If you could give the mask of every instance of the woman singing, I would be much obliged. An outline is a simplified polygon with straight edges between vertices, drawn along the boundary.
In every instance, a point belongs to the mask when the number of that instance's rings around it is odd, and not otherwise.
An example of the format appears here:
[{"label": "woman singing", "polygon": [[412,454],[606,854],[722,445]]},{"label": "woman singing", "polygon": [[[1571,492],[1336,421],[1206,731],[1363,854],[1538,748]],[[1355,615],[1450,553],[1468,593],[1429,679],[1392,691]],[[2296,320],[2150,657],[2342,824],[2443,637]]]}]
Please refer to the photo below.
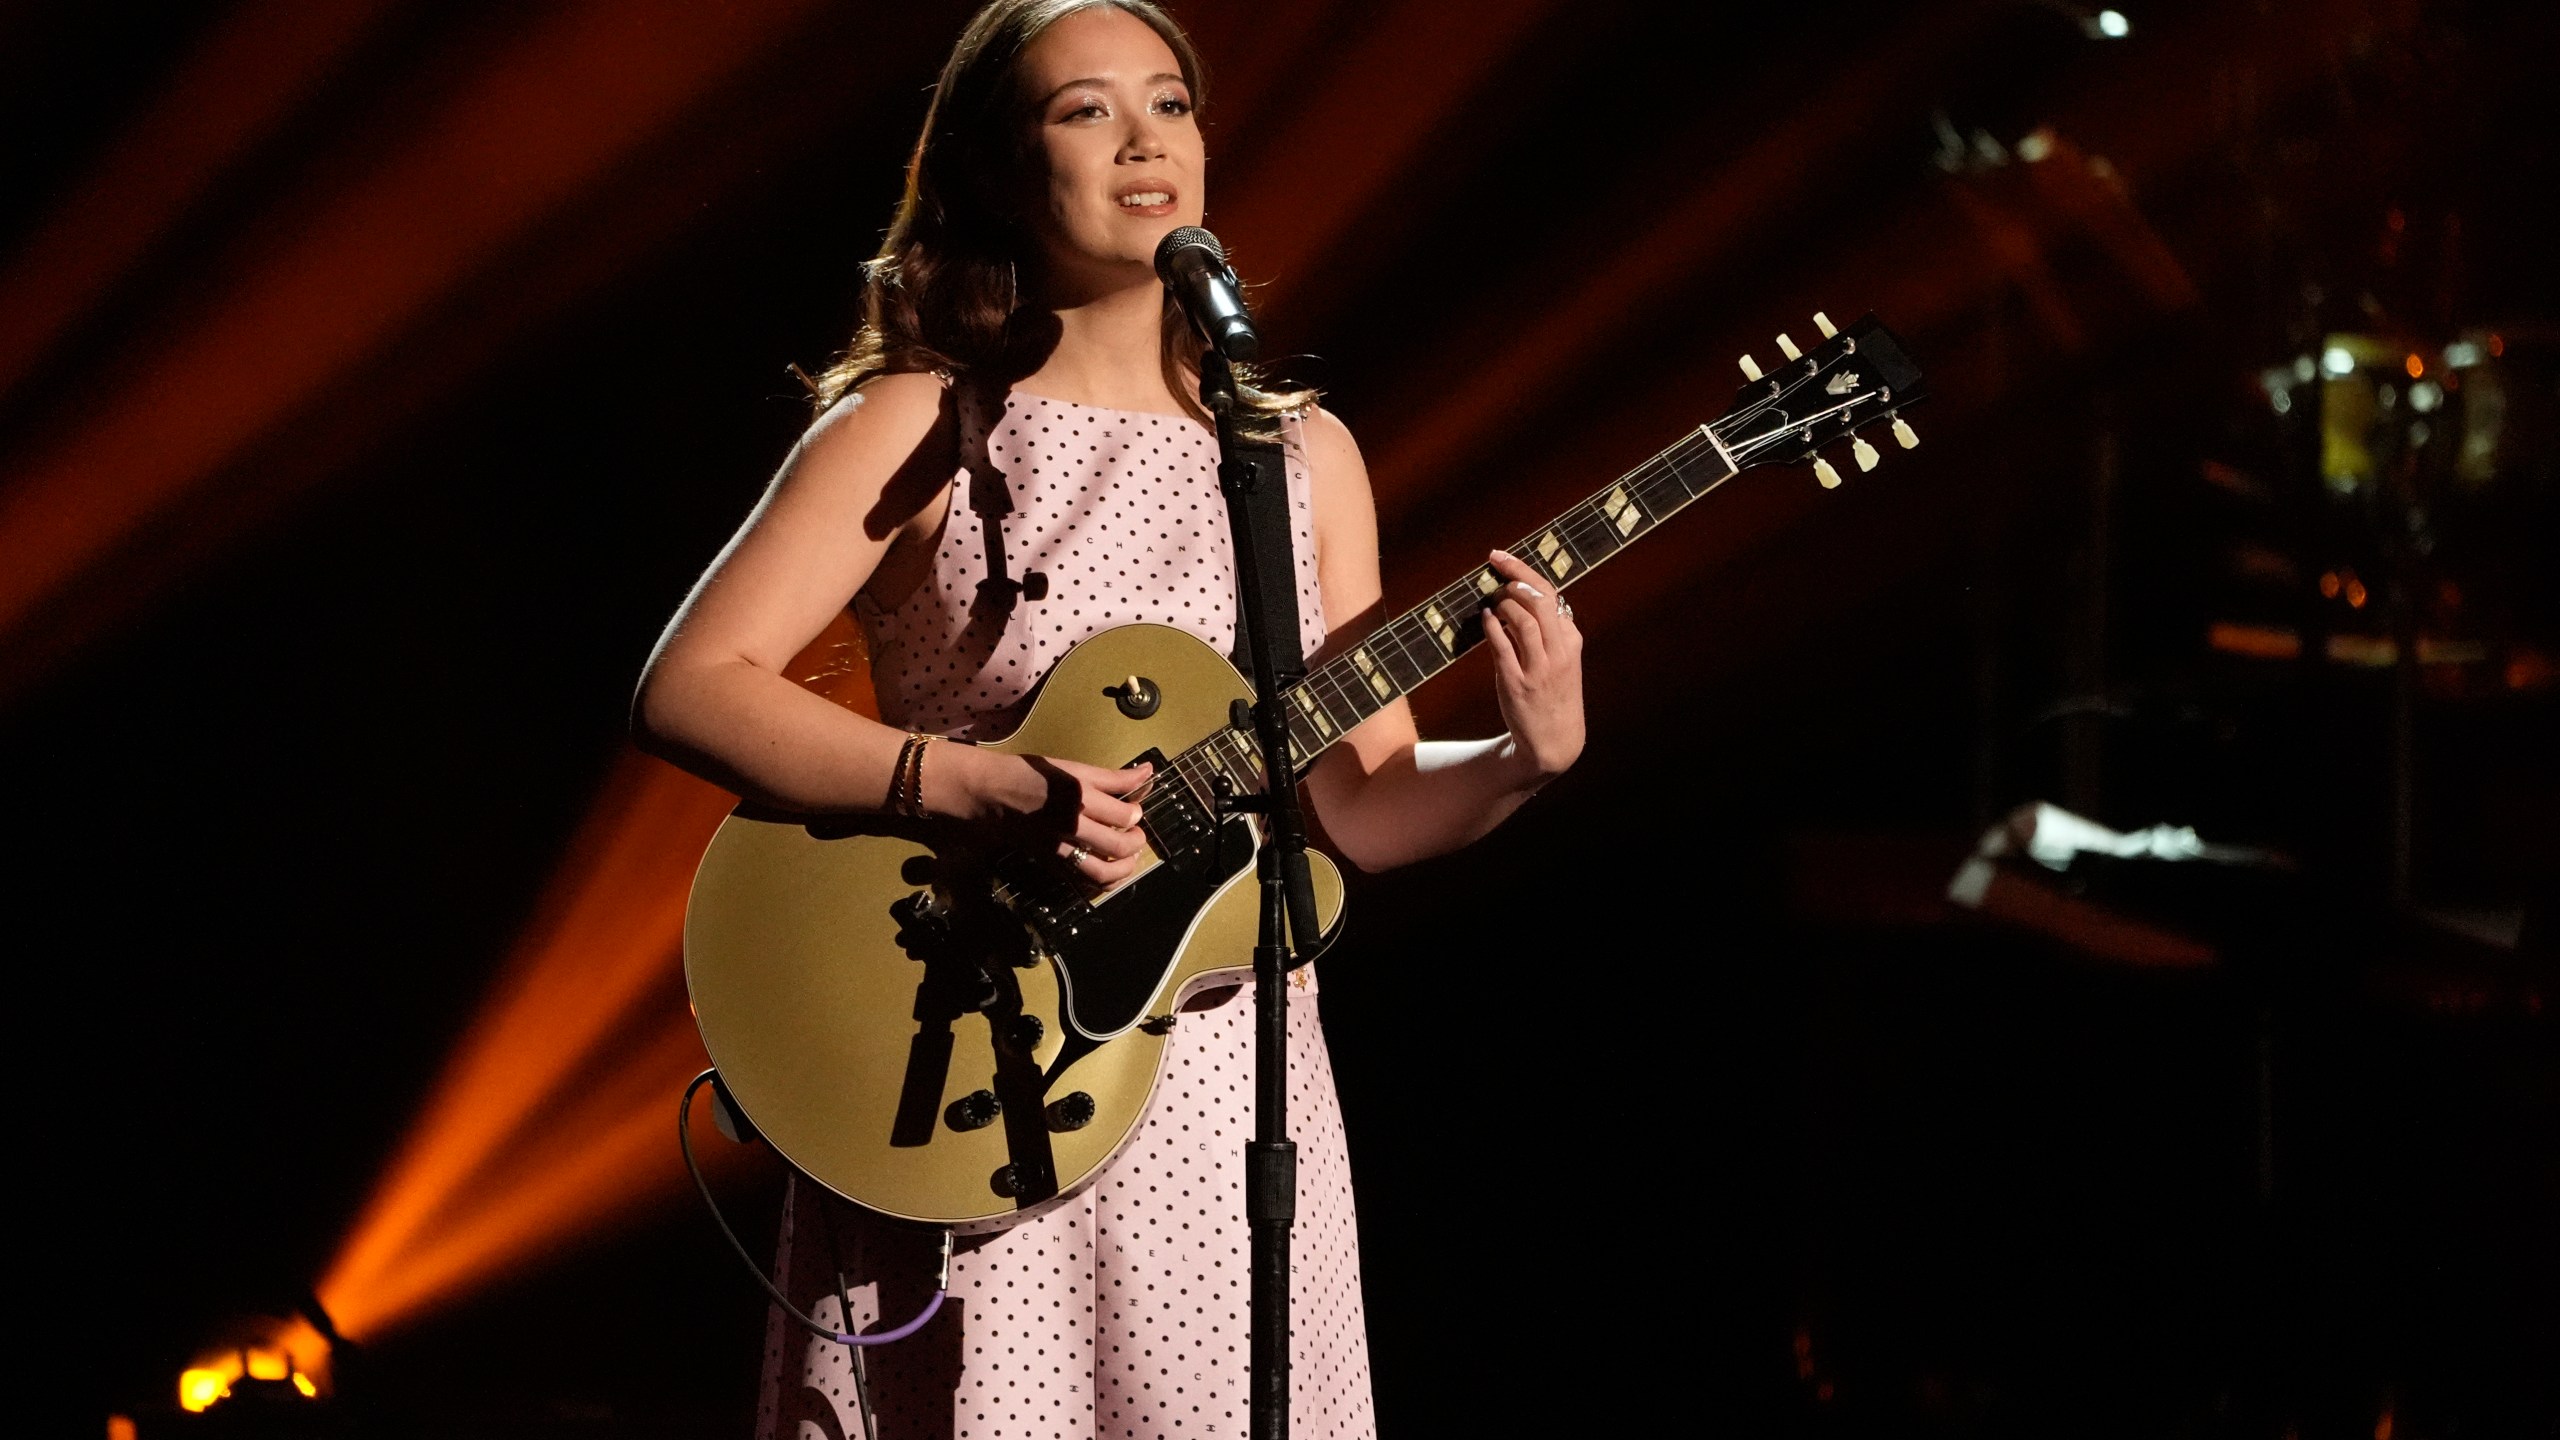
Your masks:
[{"label": "woman singing", "polygon": [[[1197,389],[1197,344],[1151,266],[1160,239],[1205,212],[1200,63],[1181,30],[1148,0],[995,0],[972,19],[943,69],[892,225],[867,275],[864,325],[820,385],[822,409],[754,511],[681,607],[646,669],[635,712],[644,744],[758,802],[801,814],[912,810],[1052,851],[1099,887],[1130,876],[1142,850],[1135,793],[1148,773],[1013,756],[916,737],[995,738],[1009,731],[1039,679],[1069,647],[1104,628],[1140,621],[1179,627],[1232,654],[1237,594],[1213,437]],[[867,1351],[869,1418],[849,1350],[773,1322],[758,1427],[763,1436],[1240,1435],[1246,1430],[1247,1274],[1241,1147],[1252,1131],[1250,996],[1224,990],[1194,999],[1172,1030],[1154,1100],[1135,1140],[1091,1186],[1059,1206],[958,1249],[947,1310],[913,1339]],[[1578,633],[1569,613],[1522,562],[1497,552],[1490,563],[1513,583],[1486,625],[1506,735],[1481,742],[1421,742],[1402,700],[1372,717],[1319,761],[1306,784],[1313,809],[1344,858],[1372,871],[1451,851],[1483,835],[1576,759],[1583,742]],[[1353,1208],[1338,1107],[1311,984],[1290,1010],[1291,1123],[1300,1146],[1291,1405],[1298,1434],[1329,1437],[1373,1432]],[[1304,646],[1378,610],[1381,594],[1373,495],[1353,437],[1308,394],[1246,389],[1243,402],[1286,448]],[[901,1321],[930,1287],[935,1237],[880,1220],[800,1183],[786,1208],[779,1278],[807,1309],[854,1330]],[[851,713],[785,678],[787,661],[850,604],[868,639],[882,723]]]}]

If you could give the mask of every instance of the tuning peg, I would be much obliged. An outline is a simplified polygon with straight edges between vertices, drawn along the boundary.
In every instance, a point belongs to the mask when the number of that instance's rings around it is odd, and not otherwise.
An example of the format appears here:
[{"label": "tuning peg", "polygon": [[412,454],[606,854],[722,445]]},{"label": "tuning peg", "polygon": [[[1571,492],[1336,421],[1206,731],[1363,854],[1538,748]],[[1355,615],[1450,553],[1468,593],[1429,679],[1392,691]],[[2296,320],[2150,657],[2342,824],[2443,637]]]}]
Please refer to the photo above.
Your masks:
[{"label": "tuning peg", "polygon": [[1762,370],[1751,356],[1746,353],[1739,357],[1738,364],[1748,380],[1757,381],[1763,378]]},{"label": "tuning peg", "polygon": [[1793,361],[1801,358],[1801,352],[1788,335],[1781,333],[1776,338],[1776,345],[1786,360]]},{"label": "tuning peg", "polygon": [[1879,460],[1879,452],[1862,436],[1855,436],[1853,440],[1853,458],[1860,472],[1871,472]]},{"label": "tuning peg", "polygon": [[1903,449],[1915,449],[1919,441],[1915,431],[1897,415],[1893,420],[1892,432],[1897,442]]},{"label": "tuning peg", "polygon": [[1836,327],[1823,312],[1816,312],[1813,317],[1814,322],[1825,339],[1836,337],[1837,333]]},{"label": "tuning peg", "polygon": [[1817,479],[1823,488],[1828,489],[1838,488],[1842,482],[1842,477],[1827,460],[1817,455],[1813,462],[1813,469]]}]

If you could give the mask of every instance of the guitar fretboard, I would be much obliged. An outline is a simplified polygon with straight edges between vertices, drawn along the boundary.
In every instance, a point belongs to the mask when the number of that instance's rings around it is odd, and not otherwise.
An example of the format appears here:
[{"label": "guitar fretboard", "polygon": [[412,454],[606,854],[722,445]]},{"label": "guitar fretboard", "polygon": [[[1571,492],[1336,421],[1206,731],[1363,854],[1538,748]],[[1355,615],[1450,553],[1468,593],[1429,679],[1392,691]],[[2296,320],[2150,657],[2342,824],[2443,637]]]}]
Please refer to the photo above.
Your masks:
[{"label": "guitar fretboard", "polygon": [[[1359,723],[1435,677],[1483,640],[1481,612],[1507,582],[1488,565],[1481,565],[1310,672],[1304,681],[1286,692],[1292,768],[1301,778],[1316,759]],[[1559,589],[1571,586],[1637,539],[1738,473],[1709,430],[1703,426],[1507,549]],[[1224,727],[1174,759],[1174,767],[1204,800],[1212,799],[1221,779],[1239,794],[1263,787],[1258,749],[1250,733]]]}]

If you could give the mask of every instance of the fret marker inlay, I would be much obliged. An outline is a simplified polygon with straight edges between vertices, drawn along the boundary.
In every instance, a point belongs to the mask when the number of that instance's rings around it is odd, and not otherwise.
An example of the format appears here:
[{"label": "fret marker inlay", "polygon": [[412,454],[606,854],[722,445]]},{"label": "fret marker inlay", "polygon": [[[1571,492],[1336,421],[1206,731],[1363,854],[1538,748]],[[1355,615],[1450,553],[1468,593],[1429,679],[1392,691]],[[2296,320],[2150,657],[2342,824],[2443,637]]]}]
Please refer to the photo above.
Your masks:
[{"label": "fret marker inlay", "polygon": [[1614,522],[1622,536],[1631,535],[1641,519],[1641,515],[1630,498],[1625,488],[1621,485],[1613,489],[1603,504],[1604,513]]},{"label": "fret marker inlay", "polygon": [[1381,671],[1365,647],[1351,651],[1354,664],[1379,700],[1384,701],[1391,698],[1393,688],[1391,680]]},{"label": "fret marker inlay", "polygon": [[1457,631],[1437,602],[1424,606],[1423,615],[1426,626],[1443,649],[1453,656],[1457,653]]},{"label": "fret marker inlay", "polygon": [[1292,693],[1298,705],[1321,737],[1330,739],[1334,730],[1334,725],[1309,689],[1302,687]]}]

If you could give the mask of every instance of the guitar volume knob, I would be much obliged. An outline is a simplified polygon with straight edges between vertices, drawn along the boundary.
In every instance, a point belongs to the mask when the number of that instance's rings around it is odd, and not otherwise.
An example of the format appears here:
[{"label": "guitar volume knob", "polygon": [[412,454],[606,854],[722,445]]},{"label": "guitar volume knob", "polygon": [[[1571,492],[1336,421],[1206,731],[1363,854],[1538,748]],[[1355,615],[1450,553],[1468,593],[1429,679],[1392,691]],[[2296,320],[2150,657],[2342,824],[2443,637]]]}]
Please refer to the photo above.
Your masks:
[{"label": "guitar volume knob", "polygon": [[1001,1114],[1001,1102],[991,1091],[980,1089],[953,1101],[946,1109],[945,1117],[952,1130],[965,1132],[982,1128],[994,1122]]},{"label": "guitar volume knob", "polygon": [[1026,1014],[1015,1017],[1006,1027],[1004,1037],[1005,1047],[1017,1055],[1030,1056],[1045,1038],[1045,1025],[1038,1016]]},{"label": "guitar volume knob", "polygon": [[1044,1113],[1049,1128],[1055,1132],[1070,1132],[1086,1127],[1095,1117],[1098,1107],[1089,1092],[1075,1091],[1047,1106]]}]

